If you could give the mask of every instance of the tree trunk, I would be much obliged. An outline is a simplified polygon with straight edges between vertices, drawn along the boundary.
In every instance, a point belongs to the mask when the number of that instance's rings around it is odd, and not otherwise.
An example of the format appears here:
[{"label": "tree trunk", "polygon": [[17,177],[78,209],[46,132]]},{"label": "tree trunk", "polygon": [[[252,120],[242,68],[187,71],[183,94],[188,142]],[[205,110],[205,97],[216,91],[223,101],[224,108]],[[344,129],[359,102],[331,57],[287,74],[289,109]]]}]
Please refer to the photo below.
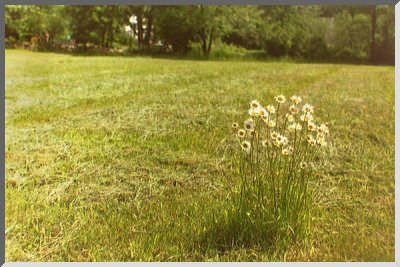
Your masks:
[{"label": "tree trunk", "polygon": [[209,42],[207,50],[207,55],[211,54],[210,53],[213,39],[214,27],[212,27],[210,32],[209,41]]},{"label": "tree trunk", "polygon": [[108,47],[112,48],[113,47],[114,35],[114,29],[111,21],[110,25],[109,34],[109,44],[110,46]]},{"label": "tree trunk", "polygon": [[101,36],[101,47],[104,48],[105,42],[105,30],[103,30]]},{"label": "tree trunk", "polygon": [[374,6],[371,6],[371,34],[370,53],[370,60],[372,63],[376,63],[377,58],[376,57],[376,45],[375,38],[376,26],[377,14],[376,9],[376,5],[372,5]]},{"label": "tree trunk", "polygon": [[150,47],[151,34],[153,21],[153,16],[150,14],[149,13],[147,25],[146,32],[144,39],[144,44],[146,48],[147,49],[151,48]]},{"label": "tree trunk", "polygon": [[[204,27],[201,30],[201,35],[200,33],[202,49],[203,56],[207,56],[208,55],[207,40],[206,31]],[[200,5],[200,9],[203,20],[204,18],[204,6],[202,5]]]},{"label": "tree trunk", "polygon": [[107,28],[106,27],[105,36],[105,43],[104,47],[107,48],[109,47],[109,39],[108,35],[109,35]]},{"label": "tree trunk", "polygon": [[143,46],[143,19],[142,14],[141,14],[137,16],[138,35],[138,49],[141,50],[142,50]]},{"label": "tree trunk", "polygon": [[207,40],[204,38],[202,38],[202,50],[203,56],[207,56]]},{"label": "tree trunk", "polygon": [[207,45],[207,39],[204,28],[201,31],[200,38],[201,36],[201,44],[203,56],[207,56],[207,50],[208,52]]}]

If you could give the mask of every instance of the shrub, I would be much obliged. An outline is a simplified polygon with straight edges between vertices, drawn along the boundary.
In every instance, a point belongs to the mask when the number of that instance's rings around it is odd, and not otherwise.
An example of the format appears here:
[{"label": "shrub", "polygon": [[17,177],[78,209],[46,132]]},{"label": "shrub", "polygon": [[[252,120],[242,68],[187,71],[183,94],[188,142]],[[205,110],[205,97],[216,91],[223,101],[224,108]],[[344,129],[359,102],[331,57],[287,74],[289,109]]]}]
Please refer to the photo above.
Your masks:
[{"label": "shrub", "polygon": [[[210,54],[207,58],[214,59],[236,59],[244,57],[246,54],[246,49],[241,47],[236,46],[223,43],[216,43],[212,48]],[[194,58],[204,58],[203,51],[202,53],[201,45],[198,43],[194,42],[190,44],[190,52],[189,57]]]},{"label": "shrub", "polygon": [[217,46],[211,51],[211,57],[217,59],[224,59],[239,58],[245,55],[246,53],[246,49],[234,45],[224,44],[226,43],[222,43]]},{"label": "shrub", "polygon": [[314,37],[310,39],[308,44],[308,48],[304,55],[305,59],[324,61],[328,61],[332,60],[332,58],[330,54],[331,53],[325,41],[322,37],[316,36],[314,36]]},{"label": "shrub", "polygon": [[12,36],[10,36],[6,38],[5,41],[5,47],[8,48],[15,48],[16,46],[16,39]]}]

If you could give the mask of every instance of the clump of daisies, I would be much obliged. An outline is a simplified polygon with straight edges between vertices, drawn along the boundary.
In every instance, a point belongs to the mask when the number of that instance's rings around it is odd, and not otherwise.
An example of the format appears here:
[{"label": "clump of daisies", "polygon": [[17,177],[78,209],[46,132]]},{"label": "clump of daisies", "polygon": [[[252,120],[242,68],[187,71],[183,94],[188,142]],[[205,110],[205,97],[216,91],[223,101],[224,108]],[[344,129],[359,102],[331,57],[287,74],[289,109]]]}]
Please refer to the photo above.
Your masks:
[{"label": "clump of daisies", "polygon": [[282,95],[277,95],[274,103],[264,106],[256,100],[251,100],[247,118],[242,125],[236,122],[232,125],[238,142],[239,158],[238,170],[241,180],[238,201],[236,205],[237,224],[242,230],[250,225],[263,225],[272,229],[278,234],[300,236],[308,232],[310,219],[309,214],[311,203],[311,191],[308,186],[315,173],[316,160],[321,154],[321,150],[328,145],[329,129],[327,123],[319,123],[315,116],[314,107],[307,103],[303,104],[301,96],[293,96],[288,99]]}]

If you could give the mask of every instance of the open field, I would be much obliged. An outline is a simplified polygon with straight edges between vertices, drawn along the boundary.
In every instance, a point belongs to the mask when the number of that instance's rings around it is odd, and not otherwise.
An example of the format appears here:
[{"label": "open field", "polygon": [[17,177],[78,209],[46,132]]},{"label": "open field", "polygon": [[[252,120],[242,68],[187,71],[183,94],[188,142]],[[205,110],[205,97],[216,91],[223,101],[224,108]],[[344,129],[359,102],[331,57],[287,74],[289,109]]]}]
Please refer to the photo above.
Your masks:
[{"label": "open field", "polygon": [[[315,64],[198,61],[125,57],[88,57],[6,50],[6,261],[319,261],[394,261],[394,67]],[[202,241],[208,232],[212,216],[222,214],[229,203],[230,192],[236,183],[231,164],[230,124],[244,118],[250,100],[257,99],[264,103],[271,102],[279,92],[288,96],[295,94],[314,104],[321,120],[329,122],[332,147],[329,151],[327,168],[315,179],[316,196],[314,200],[311,243],[309,247],[291,246],[284,252],[272,247],[222,247],[208,246]]]}]

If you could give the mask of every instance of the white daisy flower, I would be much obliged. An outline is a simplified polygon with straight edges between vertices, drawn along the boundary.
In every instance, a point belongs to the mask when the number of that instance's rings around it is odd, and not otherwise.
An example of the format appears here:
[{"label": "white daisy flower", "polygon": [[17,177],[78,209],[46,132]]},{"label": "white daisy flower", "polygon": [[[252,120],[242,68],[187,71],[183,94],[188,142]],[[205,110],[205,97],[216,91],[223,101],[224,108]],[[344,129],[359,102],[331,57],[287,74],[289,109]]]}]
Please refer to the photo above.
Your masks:
[{"label": "white daisy flower", "polygon": [[328,146],[327,145],[327,143],[324,137],[317,137],[316,143],[322,147]]},{"label": "white daisy flower", "polygon": [[274,106],[272,105],[268,105],[266,108],[270,114],[274,114],[275,112],[276,111]]},{"label": "white daisy flower", "polygon": [[243,141],[241,144],[241,148],[247,153],[249,153],[251,150],[251,145],[249,141]]},{"label": "white daisy flower", "polygon": [[302,107],[302,111],[305,113],[313,113],[314,111],[314,107],[307,103]]},{"label": "white daisy flower", "polygon": [[316,125],[314,125],[316,124],[312,122],[308,122],[307,129],[310,131],[316,131],[317,129]]},{"label": "white daisy flower", "polygon": [[287,128],[287,129],[290,133],[294,133],[296,130],[296,124],[294,123],[292,124],[290,124]]},{"label": "white daisy flower", "polygon": [[318,133],[328,134],[329,132],[328,126],[325,124],[321,124],[318,128],[318,130],[317,128]]},{"label": "white daisy flower", "polygon": [[251,117],[255,117],[258,116],[260,108],[250,108],[248,112],[248,113]]},{"label": "white daisy flower", "polygon": [[267,118],[269,114],[269,112],[264,108],[259,108],[258,112],[258,116],[262,118]]},{"label": "white daisy flower", "polygon": [[246,133],[247,132],[243,129],[240,129],[237,134],[239,138],[244,138]]},{"label": "white daisy flower", "polygon": [[302,101],[301,97],[295,95],[291,97],[290,96],[291,101],[295,104],[297,105]]},{"label": "white daisy flower", "polygon": [[275,97],[275,100],[279,103],[281,104],[285,102],[286,101],[286,97],[283,95],[279,95]]},{"label": "white daisy flower", "polygon": [[308,135],[307,138],[308,145],[309,143],[312,147],[313,146],[316,144],[316,141],[312,135]]},{"label": "white daisy flower", "polygon": [[271,128],[275,127],[276,126],[276,122],[274,120],[270,120],[270,122],[269,120],[267,126]]},{"label": "white daisy flower", "polygon": [[294,122],[294,116],[290,114],[286,114],[286,118],[288,122]]},{"label": "white daisy flower", "polygon": [[272,131],[270,135],[273,140],[274,140],[278,137],[278,133],[274,131]]},{"label": "white daisy flower", "polygon": [[283,136],[282,137],[282,142],[281,140],[282,145],[287,145],[288,143],[289,142],[287,137]]},{"label": "white daisy flower", "polygon": [[293,114],[298,114],[300,110],[297,106],[293,105],[290,105],[289,107],[289,111]]},{"label": "white daisy flower", "polygon": [[251,137],[257,137],[257,132],[255,130],[251,130],[249,131],[248,132]]},{"label": "white daisy flower", "polygon": [[282,150],[282,154],[285,155],[289,155],[290,153],[288,148],[283,148]]},{"label": "white daisy flower", "polygon": [[300,118],[301,121],[311,122],[313,119],[313,115],[310,113],[305,113],[301,115]]},{"label": "white daisy flower", "polygon": [[248,131],[249,131],[253,130],[255,126],[254,121],[254,120],[250,118],[251,119],[247,119],[244,123],[244,128]]},{"label": "white daisy flower", "polygon": [[252,100],[250,103],[250,108],[254,108],[252,109],[259,108],[261,106],[259,102],[256,100]]}]

